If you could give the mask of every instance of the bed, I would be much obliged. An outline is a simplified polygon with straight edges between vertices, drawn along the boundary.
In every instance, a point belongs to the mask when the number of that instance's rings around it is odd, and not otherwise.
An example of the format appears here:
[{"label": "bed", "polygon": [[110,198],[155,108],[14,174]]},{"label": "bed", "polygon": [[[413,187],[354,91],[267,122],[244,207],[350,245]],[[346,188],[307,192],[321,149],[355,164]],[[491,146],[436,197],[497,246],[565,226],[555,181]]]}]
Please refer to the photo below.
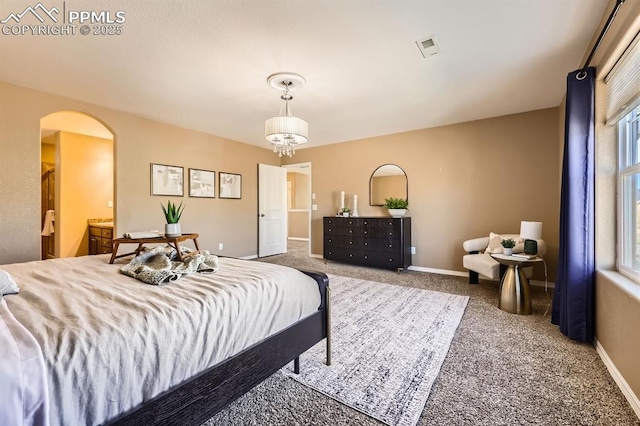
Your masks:
[{"label": "bed", "polygon": [[[12,315],[17,323],[25,328],[41,349],[46,373],[50,425],[83,424],[146,425],[163,424],[198,425],[291,361],[299,369],[298,356],[323,339],[327,338],[327,363],[330,363],[330,311],[328,278],[324,274],[301,271],[267,263],[220,258],[218,271],[213,274],[192,274],[164,286],[149,285],[118,273],[125,260],[110,266],[108,254],[0,266],[12,276],[21,288],[20,294],[4,297],[5,311],[2,316]],[[28,414],[32,417],[43,414],[41,410]]]}]

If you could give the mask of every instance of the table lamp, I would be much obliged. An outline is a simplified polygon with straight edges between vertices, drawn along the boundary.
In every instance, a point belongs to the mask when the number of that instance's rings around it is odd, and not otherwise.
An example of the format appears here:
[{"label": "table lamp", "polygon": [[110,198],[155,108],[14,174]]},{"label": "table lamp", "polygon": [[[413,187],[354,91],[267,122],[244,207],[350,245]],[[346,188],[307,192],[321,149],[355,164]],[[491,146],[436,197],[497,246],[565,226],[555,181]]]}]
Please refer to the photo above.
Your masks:
[{"label": "table lamp", "polygon": [[524,252],[527,254],[537,254],[537,240],[542,239],[542,222],[522,221],[521,220],[520,237],[525,239],[524,248]]}]

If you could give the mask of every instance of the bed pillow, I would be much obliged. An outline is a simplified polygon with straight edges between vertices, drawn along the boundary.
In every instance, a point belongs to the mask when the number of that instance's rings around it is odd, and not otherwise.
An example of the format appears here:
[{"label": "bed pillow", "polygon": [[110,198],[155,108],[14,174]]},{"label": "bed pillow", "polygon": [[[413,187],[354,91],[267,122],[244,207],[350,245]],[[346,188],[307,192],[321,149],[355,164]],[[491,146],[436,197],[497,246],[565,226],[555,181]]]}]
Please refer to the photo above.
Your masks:
[{"label": "bed pillow", "polygon": [[3,295],[12,294],[16,294],[19,292],[19,288],[14,280],[9,273],[1,269],[0,270],[0,293]]},{"label": "bed pillow", "polygon": [[489,236],[489,243],[485,251],[486,254],[498,254],[503,253],[503,247],[500,242],[504,239],[513,238],[516,244],[513,249],[513,253],[519,253],[524,251],[524,239],[516,234],[506,234],[502,235],[491,232]]}]

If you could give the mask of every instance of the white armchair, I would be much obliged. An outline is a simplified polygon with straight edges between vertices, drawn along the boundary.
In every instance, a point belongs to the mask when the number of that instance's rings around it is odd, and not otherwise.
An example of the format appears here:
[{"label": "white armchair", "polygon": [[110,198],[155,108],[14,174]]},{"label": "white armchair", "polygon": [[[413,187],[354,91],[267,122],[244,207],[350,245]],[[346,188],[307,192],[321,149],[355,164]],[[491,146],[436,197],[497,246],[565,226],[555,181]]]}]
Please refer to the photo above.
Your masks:
[{"label": "white armchair", "polygon": [[[464,250],[468,253],[463,258],[463,267],[469,270],[469,284],[479,284],[479,274],[491,279],[499,279],[504,272],[505,268],[501,268],[500,263],[491,257],[490,253],[496,253],[501,252],[501,248],[493,247],[497,244],[504,238],[512,238],[517,241],[522,239],[519,234],[495,234],[491,233],[492,239],[488,236],[464,241],[463,246]],[[545,255],[547,247],[543,239],[537,239],[537,249],[539,257]],[[514,247],[514,253],[522,252],[524,248],[523,242]],[[522,268],[528,278],[532,276],[532,267]],[[489,253],[485,253],[491,242],[491,246]]]}]

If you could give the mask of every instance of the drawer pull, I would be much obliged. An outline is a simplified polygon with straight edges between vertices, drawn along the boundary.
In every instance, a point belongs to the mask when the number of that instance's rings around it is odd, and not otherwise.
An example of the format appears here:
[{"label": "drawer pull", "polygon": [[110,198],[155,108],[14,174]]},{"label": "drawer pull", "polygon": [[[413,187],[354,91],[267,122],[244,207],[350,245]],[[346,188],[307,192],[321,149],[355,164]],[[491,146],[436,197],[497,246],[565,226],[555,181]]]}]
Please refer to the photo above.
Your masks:
[{"label": "drawer pull", "polygon": [[328,242],[331,243],[332,243],[332,239],[329,239]]},{"label": "drawer pull", "polygon": [[368,242],[365,242],[364,245],[367,246],[368,246]]},{"label": "drawer pull", "polygon": [[392,246],[393,245],[389,244],[389,248],[392,248]]},{"label": "drawer pull", "polygon": [[365,254],[364,259],[368,259],[368,256],[366,255]]},{"label": "drawer pull", "polygon": [[351,230],[349,230],[350,235],[352,233],[354,232]]},{"label": "drawer pull", "polygon": [[351,245],[354,243],[351,241],[348,243]]},{"label": "drawer pull", "polygon": [[391,232],[388,234],[391,236],[393,236],[393,233]]},{"label": "drawer pull", "polygon": [[349,221],[350,226],[352,224],[354,223],[351,221]]},{"label": "drawer pull", "polygon": [[354,256],[351,254],[349,254],[349,257],[351,258]]},{"label": "drawer pull", "polygon": [[389,261],[392,262],[393,262],[393,259],[390,258]]}]

